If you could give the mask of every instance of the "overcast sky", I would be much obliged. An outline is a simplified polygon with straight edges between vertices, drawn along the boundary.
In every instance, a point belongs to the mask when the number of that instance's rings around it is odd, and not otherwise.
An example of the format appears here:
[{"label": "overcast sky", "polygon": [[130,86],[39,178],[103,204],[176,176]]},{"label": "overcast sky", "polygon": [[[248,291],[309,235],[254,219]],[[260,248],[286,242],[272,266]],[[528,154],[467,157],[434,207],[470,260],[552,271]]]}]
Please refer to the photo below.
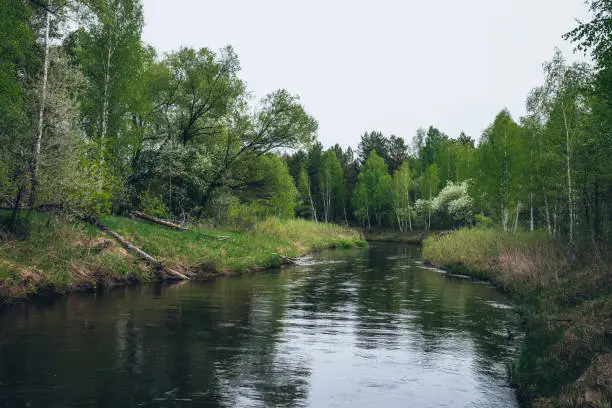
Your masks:
[{"label": "overcast sky", "polygon": [[586,18],[588,9],[582,0],[314,0],[305,1],[284,0],[144,0],[145,24],[144,39],[161,51],[171,51],[181,46],[219,48],[231,44],[241,59],[242,77],[256,96],[260,97],[280,87],[299,94],[305,107],[319,122],[319,136],[325,147],[337,143],[356,146],[362,133],[367,130],[378,130],[411,140],[417,128],[434,125],[454,138],[462,130],[477,139],[499,110],[507,107],[516,119],[524,113],[524,101],[529,90],[542,82],[541,64],[552,57],[554,46],[561,48],[569,60],[584,58],[572,55],[572,46],[561,39],[562,34],[575,26],[575,18]]}]

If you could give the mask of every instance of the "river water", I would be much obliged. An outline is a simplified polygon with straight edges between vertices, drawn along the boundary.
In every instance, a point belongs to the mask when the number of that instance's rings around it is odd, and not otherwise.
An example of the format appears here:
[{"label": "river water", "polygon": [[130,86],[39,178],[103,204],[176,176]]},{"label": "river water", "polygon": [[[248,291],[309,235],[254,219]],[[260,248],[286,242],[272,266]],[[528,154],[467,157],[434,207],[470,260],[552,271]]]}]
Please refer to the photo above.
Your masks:
[{"label": "river water", "polygon": [[67,296],[46,304],[24,304],[0,310],[0,407],[231,407],[463,407],[510,408],[518,406],[512,389],[508,386],[507,365],[515,353],[514,318],[506,299],[487,285],[425,268],[419,263],[419,247],[373,243],[369,249],[331,251],[318,254],[306,265],[248,276],[170,286],[148,285],[116,290],[109,293]]}]

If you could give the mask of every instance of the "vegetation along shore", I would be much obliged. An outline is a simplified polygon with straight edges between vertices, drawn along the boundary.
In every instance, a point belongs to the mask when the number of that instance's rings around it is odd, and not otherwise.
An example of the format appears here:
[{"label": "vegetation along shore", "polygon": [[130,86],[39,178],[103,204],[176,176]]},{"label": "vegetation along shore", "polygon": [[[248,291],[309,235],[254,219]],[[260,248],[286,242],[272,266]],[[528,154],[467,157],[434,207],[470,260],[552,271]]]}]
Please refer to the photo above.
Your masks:
[{"label": "vegetation along shore", "polygon": [[546,232],[530,233],[514,233],[491,229],[462,229],[442,237],[432,236],[424,241],[423,257],[435,265],[451,271],[489,281],[508,293],[514,298],[526,335],[522,343],[520,354],[511,371],[512,378],[523,404],[539,408],[558,407],[609,407],[612,403],[612,286],[612,259],[605,247],[593,246],[591,242],[571,244],[565,241],[549,237]]},{"label": "vegetation along shore", "polygon": [[[197,227],[184,231],[180,231],[142,220],[124,217],[108,216],[101,219],[105,226],[154,258],[167,269],[194,279],[204,279],[277,267],[309,253],[328,248],[344,248],[365,245],[359,232],[342,227],[299,220],[283,220],[271,218],[256,223],[250,231],[239,232]],[[29,237],[26,241],[3,237],[0,253],[0,299],[13,300],[41,293],[60,293],[141,282],[153,282],[164,278],[175,279],[173,275],[160,271],[133,252],[126,250],[118,241],[89,223],[69,221],[57,215],[34,212],[30,214]],[[0,217],[10,217],[10,212],[0,212]]]}]

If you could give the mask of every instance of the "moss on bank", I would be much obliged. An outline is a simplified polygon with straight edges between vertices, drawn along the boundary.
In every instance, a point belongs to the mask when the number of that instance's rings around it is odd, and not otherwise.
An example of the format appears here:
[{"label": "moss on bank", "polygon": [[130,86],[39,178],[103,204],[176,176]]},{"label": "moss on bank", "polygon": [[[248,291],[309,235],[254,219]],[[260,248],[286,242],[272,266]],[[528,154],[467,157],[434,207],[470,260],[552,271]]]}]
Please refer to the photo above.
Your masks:
[{"label": "moss on bank", "polygon": [[458,231],[442,237],[430,237],[424,241],[423,257],[435,265],[490,281],[513,295],[522,318],[526,334],[521,351],[512,373],[522,405],[537,407],[612,407],[612,294],[610,261],[601,250],[574,247],[549,239],[546,233],[505,233],[493,230],[472,229]]},{"label": "moss on bank", "polygon": [[[0,231],[0,298],[18,298],[45,291],[61,293],[92,288],[99,285],[108,286],[143,281],[153,281],[158,278],[152,268],[142,262],[101,231],[86,223],[69,221],[53,215],[32,212],[29,216],[29,234],[24,240]],[[350,247],[365,244],[359,232],[333,225],[317,224],[302,220],[287,220],[269,219],[258,223],[250,231],[240,232],[194,227],[192,231],[177,231],[144,221],[120,217],[105,217],[102,222],[113,230],[163,263],[179,270],[187,270],[197,273],[202,279],[218,275],[238,273],[280,266],[282,260],[277,254],[294,257],[326,248],[337,247]],[[8,212],[0,212],[0,223],[8,218]],[[230,238],[223,240],[217,240],[214,236],[225,236]]]}]

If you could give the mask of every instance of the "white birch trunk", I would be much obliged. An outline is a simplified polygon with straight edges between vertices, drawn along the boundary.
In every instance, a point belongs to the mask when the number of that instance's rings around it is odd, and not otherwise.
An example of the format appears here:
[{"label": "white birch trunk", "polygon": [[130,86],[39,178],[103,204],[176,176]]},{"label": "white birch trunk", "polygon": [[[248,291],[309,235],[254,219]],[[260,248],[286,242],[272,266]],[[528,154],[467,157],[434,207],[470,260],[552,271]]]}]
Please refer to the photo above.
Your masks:
[{"label": "white birch trunk", "polygon": [[546,195],[544,200],[545,202],[545,213],[546,217],[547,227],[549,234],[549,235],[553,235],[553,233],[551,223],[549,206],[548,201]]},{"label": "white birch trunk", "polygon": [[571,143],[570,132],[569,132],[567,116],[564,108],[562,108],[566,137],[566,155],[567,177],[568,199],[569,228],[569,235],[570,243],[573,239],[574,215],[573,207],[572,190],[571,167]]},{"label": "white birch trunk", "polygon": [[534,232],[534,216],[533,197],[533,193],[530,193],[530,231],[533,232]]},{"label": "white birch trunk", "polygon": [[312,210],[313,218],[316,224],[318,222],[316,210],[313,199],[312,200],[312,195],[310,185],[309,183],[308,188],[309,199],[310,201]]},{"label": "white birch trunk", "polygon": [[518,221],[520,212],[522,205],[519,201],[517,204],[517,206],[515,220],[513,230],[514,233],[516,233],[518,228]]},{"label": "white birch trunk", "polygon": [[412,225],[411,214],[411,210],[409,206],[408,211],[408,218],[409,228],[412,233],[413,230]]},{"label": "white birch trunk", "polygon": [[[31,188],[29,200],[29,208],[32,209],[35,204],[38,187],[38,175],[40,164],[41,147],[44,124],[44,113],[46,105],[49,64],[49,56],[50,46],[49,41],[51,17],[51,12],[48,8],[46,14],[45,39],[45,50],[42,87],[37,134],[34,146],[31,169]],[[50,3],[48,7],[52,7]]]}]

